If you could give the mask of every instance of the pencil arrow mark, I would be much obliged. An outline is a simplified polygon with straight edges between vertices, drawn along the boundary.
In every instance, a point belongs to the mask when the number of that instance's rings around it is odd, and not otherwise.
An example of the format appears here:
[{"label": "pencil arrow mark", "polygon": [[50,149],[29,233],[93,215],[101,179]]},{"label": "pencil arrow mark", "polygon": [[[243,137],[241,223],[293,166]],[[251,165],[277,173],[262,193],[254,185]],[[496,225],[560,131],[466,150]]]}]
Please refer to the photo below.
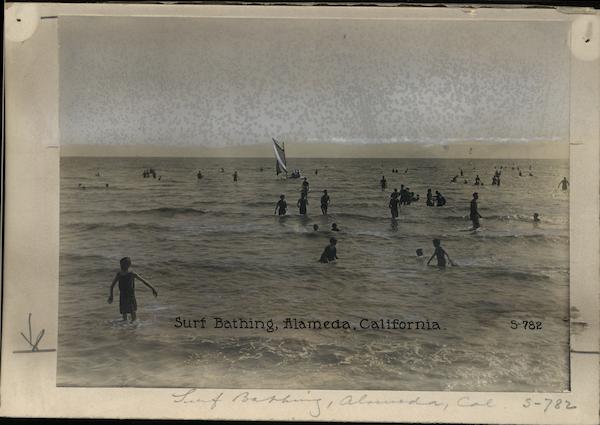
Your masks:
[{"label": "pencil arrow mark", "polygon": [[28,332],[29,336],[26,336],[22,331],[20,334],[30,346],[32,350],[23,350],[13,351],[13,353],[29,353],[44,352],[48,352],[57,351],[54,349],[39,349],[39,345],[45,333],[45,329],[42,329],[37,335],[34,342],[32,330],[31,319],[32,314],[29,312],[28,319]]}]

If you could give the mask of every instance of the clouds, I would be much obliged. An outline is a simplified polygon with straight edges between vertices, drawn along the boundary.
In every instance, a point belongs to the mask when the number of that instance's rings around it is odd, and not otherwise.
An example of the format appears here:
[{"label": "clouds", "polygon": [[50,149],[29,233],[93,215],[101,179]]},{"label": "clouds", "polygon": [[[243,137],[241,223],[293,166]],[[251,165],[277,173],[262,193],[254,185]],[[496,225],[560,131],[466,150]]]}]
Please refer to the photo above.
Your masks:
[{"label": "clouds", "polygon": [[262,143],[274,136],[299,141],[322,141],[344,143],[483,141],[566,140],[568,135],[569,62],[566,24],[555,22],[436,22],[324,20],[141,18],[77,18],[60,18],[60,118],[63,143],[157,144],[215,146]]}]

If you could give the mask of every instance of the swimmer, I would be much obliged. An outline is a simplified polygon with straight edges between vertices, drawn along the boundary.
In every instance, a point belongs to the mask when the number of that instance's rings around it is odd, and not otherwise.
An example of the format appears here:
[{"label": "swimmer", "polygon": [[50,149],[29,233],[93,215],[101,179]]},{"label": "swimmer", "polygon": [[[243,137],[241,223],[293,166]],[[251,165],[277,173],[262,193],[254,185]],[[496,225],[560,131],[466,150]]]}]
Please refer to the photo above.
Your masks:
[{"label": "swimmer", "polygon": [[432,191],[430,188],[427,190],[426,205],[429,206],[434,206],[434,203]]},{"label": "swimmer", "polygon": [[158,296],[156,289],[149,283],[136,273],[129,271],[131,264],[131,260],[129,257],[125,257],[120,260],[120,270],[116,275],[110,287],[110,294],[108,300],[109,305],[113,302],[113,289],[117,282],[119,283],[120,307],[120,312],[125,322],[127,319],[127,314],[131,315],[131,320],[133,323],[136,319],[137,304],[135,296],[135,279],[139,279],[145,285],[152,290],[153,295],[156,297]]},{"label": "swimmer", "polygon": [[233,174],[233,181],[236,182],[238,181],[238,173],[236,169]]},{"label": "swimmer", "polygon": [[285,195],[281,194],[283,195],[280,195],[280,199],[277,203],[276,205],[274,214],[279,214],[277,215],[282,216],[286,214],[287,210],[287,204],[285,200]]},{"label": "swimmer", "polygon": [[330,239],[330,244],[326,247],[325,248],[321,256],[319,261],[322,263],[327,263],[332,262],[338,259],[337,255],[337,251],[336,247],[337,243],[337,239],[333,237],[331,238]]},{"label": "swimmer", "polygon": [[565,191],[567,190],[569,185],[570,185],[569,181],[565,178],[567,177],[563,177],[563,178],[559,184],[558,187],[562,186],[562,190]]},{"label": "swimmer", "polygon": [[323,190],[323,194],[320,200],[321,204],[321,210],[323,215],[326,215],[328,210],[328,206],[330,202],[330,198],[328,194],[327,190]]},{"label": "swimmer", "polygon": [[444,196],[438,191],[436,191],[436,195],[435,197],[436,201],[436,205],[437,207],[441,207],[445,205],[446,204],[446,200]]},{"label": "swimmer", "polygon": [[317,232],[319,231],[319,227],[318,224],[313,224],[313,231]]},{"label": "swimmer", "polygon": [[396,189],[395,191],[390,198],[389,204],[388,206],[390,210],[393,219],[397,218],[399,214],[398,210],[399,206],[399,200],[397,195],[393,195],[398,192],[397,191]]},{"label": "swimmer", "polygon": [[305,192],[301,192],[301,197],[297,202],[297,206],[299,209],[299,214],[302,215],[306,215],[307,213],[308,200]]},{"label": "swimmer", "polygon": [[340,230],[337,225],[336,223],[332,223],[331,231],[340,231]]},{"label": "swimmer", "polygon": [[446,265],[446,258],[448,258],[449,263],[455,267],[455,264],[450,258],[446,251],[441,247],[441,243],[440,239],[434,239],[433,244],[435,248],[434,252],[426,264],[429,265],[433,258],[437,256],[437,266],[443,269]]},{"label": "swimmer", "polygon": [[541,221],[539,217],[539,215],[537,212],[533,214],[533,219],[534,223],[537,223]]},{"label": "swimmer", "polygon": [[477,202],[478,198],[478,193],[476,192],[474,193],[473,194],[473,199],[471,200],[470,207],[470,220],[472,221],[473,225],[473,230],[477,229],[480,227],[479,218],[483,218],[480,214],[479,215]]}]

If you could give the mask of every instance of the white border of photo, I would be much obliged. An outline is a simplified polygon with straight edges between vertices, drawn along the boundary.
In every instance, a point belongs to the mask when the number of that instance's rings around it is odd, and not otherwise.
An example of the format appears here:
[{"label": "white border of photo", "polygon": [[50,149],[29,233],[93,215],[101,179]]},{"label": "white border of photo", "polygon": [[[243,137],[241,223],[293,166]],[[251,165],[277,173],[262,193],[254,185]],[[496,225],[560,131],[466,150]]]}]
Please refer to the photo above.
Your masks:
[{"label": "white border of photo", "polygon": [[[5,215],[3,312],[0,402],[0,416],[114,418],[272,420],[294,420],[533,424],[599,424],[599,306],[600,234],[599,230],[600,158],[600,15],[589,9],[430,7],[223,6],[211,5],[154,5],[60,4],[7,5],[5,17],[6,122]],[[554,21],[571,22],[570,181],[570,298],[571,320],[570,366],[571,382],[570,391],[557,393],[504,392],[500,393],[471,392],[282,390],[158,388],[78,388],[56,387],[57,339],[58,330],[59,238],[59,148],[58,103],[59,94],[58,29],[60,16],[158,16],[262,18],[333,18],[337,19]],[[44,336],[35,355],[13,353],[24,348],[21,332],[26,331],[30,312],[34,339],[44,328]]]}]

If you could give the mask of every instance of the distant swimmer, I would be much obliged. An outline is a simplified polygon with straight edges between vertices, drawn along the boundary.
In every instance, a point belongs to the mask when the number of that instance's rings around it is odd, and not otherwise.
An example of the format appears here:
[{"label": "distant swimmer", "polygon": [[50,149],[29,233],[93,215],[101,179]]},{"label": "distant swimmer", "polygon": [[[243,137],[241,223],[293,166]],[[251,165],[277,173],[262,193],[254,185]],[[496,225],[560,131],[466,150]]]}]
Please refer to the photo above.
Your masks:
[{"label": "distant swimmer", "polygon": [[427,263],[428,266],[435,256],[437,259],[437,266],[441,268],[446,267],[446,257],[450,264],[454,266],[455,265],[445,250],[441,247],[441,243],[440,239],[433,239],[433,244],[435,248],[434,252]]},{"label": "distant swimmer", "polygon": [[476,175],[476,176],[475,180],[474,185],[480,185],[481,183],[481,181],[479,175]]},{"label": "distant swimmer", "polygon": [[264,171],[263,167],[260,167],[259,171],[260,169],[260,172],[263,172]]},{"label": "distant swimmer", "polygon": [[331,238],[330,239],[330,244],[326,247],[325,248],[321,256],[319,261],[322,263],[327,263],[332,262],[338,259],[337,255],[337,251],[336,247],[337,243],[337,239],[333,237]]},{"label": "distant swimmer", "polygon": [[315,175],[318,175],[318,169],[315,169]]},{"label": "distant swimmer", "polygon": [[197,180],[199,180],[203,178],[203,175],[201,171],[199,170],[197,174]]},{"label": "distant swimmer", "polygon": [[520,171],[519,169],[518,174],[521,178],[522,174],[521,169]]},{"label": "distant swimmer", "polygon": [[469,183],[467,179],[464,179],[464,182],[462,183],[467,184]]},{"label": "distant swimmer", "polygon": [[441,207],[445,205],[446,204],[446,200],[444,196],[438,191],[436,191],[436,195],[435,197],[436,201],[436,205],[437,207]]},{"label": "distant swimmer", "polygon": [[434,203],[432,191],[430,188],[427,190],[426,205],[429,206],[434,206]]},{"label": "distant swimmer", "polygon": [[330,198],[328,194],[327,190],[323,190],[323,194],[320,200],[321,206],[320,204],[321,208],[322,214],[325,215],[327,214],[328,208],[330,202]]},{"label": "distant swimmer", "polygon": [[102,176],[101,175],[100,172],[97,172],[96,175],[98,177]]},{"label": "distant swimmer", "polygon": [[301,192],[301,198],[297,201],[297,205],[299,209],[299,214],[302,215],[306,215],[307,213],[308,200],[305,192]]},{"label": "distant swimmer", "polygon": [[393,219],[397,218],[399,214],[399,199],[397,195],[394,194],[398,192],[397,191],[396,189],[392,194],[390,198],[389,205],[390,212]]},{"label": "distant swimmer", "polygon": [[416,249],[416,256],[417,262],[422,264],[423,263],[425,258],[424,256],[423,249],[419,248],[420,249]]},{"label": "distant swimmer", "polygon": [[332,223],[331,230],[331,231],[335,231],[337,232],[341,230],[339,229],[337,224],[336,223]]},{"label": "distant swimmer", "polygon": [[109,186],[108,182],[107,184],[106,182],[105,187],[108,188]]},{"label": "distant swimmer", "polygon": [[539,217],[539,215],[537,212],[533,214],[533,221],[536,223],[541,221]]},{"label": "distant swimmer", "polygon": [[162,175],[161,174],[158,178],[159,182],[162,178]]},{"label": "distant swimmer", "polygon": [[319,231],[319,227],[318,224],[313,224],[313,231],[317,232]]},{"label": "distant swimmer", "polygon": [[565,178],[567,177],[563,177],[563,178],[559,184],[559,187],[562,186],[562,190],[565,191],[567,190],[569,185],[570,185],[569,181]]},{"label": "distant swimmer", "polygon": [[382,191],[387,187],[387,181],[385,177],[386,176],[382,176],[381,181],[380,179],[380,183]]},{"label": "distant swimmer", "polygon": [[458,175],[455,175],[451,180],[451,182],[455,183],[456,181],[457,183]]},{"label": "distant swimmer", "polygon": [[528,174],[529,176],[533,176],[533,175],[530,171]]},{"label": "distant swimmer", "polygon": [[474,193],[473,194],[473,199],[471,200],[470,207],[470,220],[472,221],[473,225],[473,230],[480,228],[479,218],[483,218],[480,214],[479,215],[477,202],[478,198],[478,193],[476,192]]},{"label": "distant swimmer", "polygon": [[285,200],[285,195],[281,194],[283,195],[280,195],[280,200],[277,202],[274,215],[275,214],[279,214],[277,215],[282,216],[286,214],[287,210],[287,204]]},{"label": "distant swimmer", "polygon": [[135,296],[135,280],[138,279],[145,285],[152,290],[154,297],[158,296],[156,289],[148,282],[136,273],[128,270],[131,266],[131,260],[129,257],[125,257],[120,260],[120,270],[114,278],[110,287],[110,292],[108,300],[109,305],[113,302],[113,290],[118,281],[119,287],[119,307],[124,321],[126,321],[128,313],[131,317],[133,323],[136,319],[137,304]]},{"label": "distant swimmer", "polygon": [[224,168],[220,168],[220,172],[223,173],[225,172]]},{"label": "distant swimmer", "polygon": [[233,181],[236,182],[238,181],[238,173],[236,169],[233,174]]},{"label": "distant swimmer", "polygon": [[463,171],[461,167],[460,170],[460,176],[463,177]]},{"label": "distant swimmer", "polygon": [[408,170],[408,168],[404,170],[406,171],[404,172],[405,174],[408,173],[409,168]]}]

